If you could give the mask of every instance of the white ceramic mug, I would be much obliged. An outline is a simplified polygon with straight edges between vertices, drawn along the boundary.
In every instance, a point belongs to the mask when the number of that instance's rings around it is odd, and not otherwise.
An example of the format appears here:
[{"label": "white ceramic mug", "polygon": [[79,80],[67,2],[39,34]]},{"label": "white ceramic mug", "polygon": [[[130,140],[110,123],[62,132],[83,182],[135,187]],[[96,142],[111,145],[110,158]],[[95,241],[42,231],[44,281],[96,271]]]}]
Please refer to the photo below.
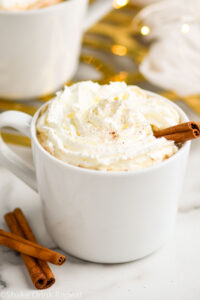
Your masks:
[{"label": "white ceramic mug", "polygon": [[74,75],[78,64],[82,37],[83,32],[104,15],[112,8],[112,0],[99,0],[90,6],[86,15],[86,11],[88,6],[88,0],[67,0],[56,5],[41,9],[35,10],[13,12],[0,10],[0,98],[15,99],[24,100],[46,95],[53,92],[59,88]]},{"label": "white ceramic mug", "polygon": [[[84,169],[64,163],[48,153],[40,144],[37,139],[35,126],[40,110],[32,117],[26,114],[14,111],[8,111],[0,114],[0,128],[7,126],[14,128],[31,138],[35,171],[30,169],[23,160],[10,150],[0,138],[0,162],[31,187],[39,192],[43,205],[43,210],[47,228],[53,239],[60,247],[68,253],[85,260],[104,263],[117,263],[131,261],[146,256],[160,247],[168,238],[174,226],[177,212],[178,201],[182,187],[186,164],[190,147],[190,142],[186,142],[176,154],[163,162],[141,170],[124,172],[107,172]],[[171,103],[180,114],[183,122],[188,121],[187,117],[179,107]],[[163,98],[163,101],[169,101]]]}]

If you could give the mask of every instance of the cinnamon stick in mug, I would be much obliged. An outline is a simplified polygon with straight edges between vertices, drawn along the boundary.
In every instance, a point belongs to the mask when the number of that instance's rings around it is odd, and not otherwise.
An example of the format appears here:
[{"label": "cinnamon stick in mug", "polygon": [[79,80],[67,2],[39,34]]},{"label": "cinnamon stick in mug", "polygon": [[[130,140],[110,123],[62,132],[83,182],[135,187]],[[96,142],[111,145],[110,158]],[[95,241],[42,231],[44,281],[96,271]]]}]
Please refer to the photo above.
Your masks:
[{"label": "cinnamon stick in mug", "polygon": [[178,143],[183,143],[187,141],[195,139],[199,137],[200,137],[200,133],[193,130],[189,131],[183,132],[180,132],[164,136],[167,140],[172,140]]},{"label": "cinnamon stick in mug", "polygon": [[177,133],[188,131],[195,130],[200,131],[200,127],[199,126],[196,122],[191,121],[189,122],[188,122],[180,124],[173,126],[160,130],[154,132],[154,135],[157,137],[159,137],[172,134]]},{"label": "cinnamon stick in mug", "polygon": [[66,261],[66,257],[54,251],[27,240],[15,234],[7,232],[3,230],[0,230],[0,244],[1,244],[7,247],[23,254],[25,254],[29,256],[35,257],[35,258],[50,262],[53,264],[57,265],[61,265]]},{"label": "cinnamon stick in mug", "polygon": [[164,137],[169,140],[173,140],[178,143],[183,143],[189,140],[195,139],[199,137],[200,137],[200,129],[199,125],[195,122],[189,122],[185,123],[179,124],[178,125],[167,128],[160,130],[154,132],[154,136],[158,138]]}]

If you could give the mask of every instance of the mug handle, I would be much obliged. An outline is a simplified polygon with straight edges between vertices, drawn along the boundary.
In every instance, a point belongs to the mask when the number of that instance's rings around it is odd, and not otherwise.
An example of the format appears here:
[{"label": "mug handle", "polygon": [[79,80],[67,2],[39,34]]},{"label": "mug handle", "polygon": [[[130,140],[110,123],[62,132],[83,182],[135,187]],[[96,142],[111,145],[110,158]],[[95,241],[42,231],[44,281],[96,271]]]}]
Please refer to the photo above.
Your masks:
[{"label": "mug handle", "polygon": [[84,26],[83,30],[86,31],[94,24],[110,11],[112,10],[113,6],[113,0],[97,0],[92,4],[90,6],[88,12],[85,18]]},{"label": "mug handle", "polygon": [[[35,171],[32,168],[28,166],[28,162],[21,158],[10,149],[3,140],[0,134],[0,163],[8,169],[23,181],[30,187],[37,192],[37,184]],[[30,127],[32,119],[30,115],[20,112],[14,111],[7,111],[0,114],[0,130],[5,127],[9,127],[15,129],[30,138]]]}]

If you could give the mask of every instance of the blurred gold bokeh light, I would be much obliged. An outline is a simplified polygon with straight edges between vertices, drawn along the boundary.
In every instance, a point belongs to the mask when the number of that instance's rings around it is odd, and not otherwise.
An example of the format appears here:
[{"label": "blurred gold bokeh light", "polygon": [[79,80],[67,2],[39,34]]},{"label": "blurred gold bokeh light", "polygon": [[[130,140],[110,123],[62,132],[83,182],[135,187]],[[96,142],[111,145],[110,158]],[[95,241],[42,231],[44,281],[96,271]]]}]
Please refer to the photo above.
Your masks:
[{"label": "blurred gold bokeh light", "polygon": [[116,9],[118,9],[127,5],[129,1],[130,0],[113,0],[113,7]]}]

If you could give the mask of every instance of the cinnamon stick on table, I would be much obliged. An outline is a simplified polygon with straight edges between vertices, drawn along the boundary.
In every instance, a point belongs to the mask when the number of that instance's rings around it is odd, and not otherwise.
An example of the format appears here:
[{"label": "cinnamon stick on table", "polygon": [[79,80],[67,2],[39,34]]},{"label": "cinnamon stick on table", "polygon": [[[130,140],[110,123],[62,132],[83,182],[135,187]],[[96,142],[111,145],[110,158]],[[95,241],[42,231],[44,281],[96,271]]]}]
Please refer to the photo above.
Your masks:
[{"label": "cinnamon stick on table", "polygon": [[179,124],[178,125],[170,127],[165,129],[159,130],[154,132],[154,136],[158,138],[164,137],[169,140],[173,140],[178,143],[183,143],[189,140],[195,139],[200,137],[200,129],[199,125],[195,122],[189,122],[185,123]]},{"label": "cinnamon stick on table", "polygon": [[[44,289],[48,288],[54,284],[55,282],[55,278],[50,268],[46,262],[41,260],[38,260],[30,256],[24,254],[20,254],[26,266],[31,278],[34,285],[37,289]],[[7,213],[4,217],[11,232],[16,234],[27,239],[31,240],[30,236],[28,233],[30,232],[34,238],[34,235],[23,213],[20,209],[16,209],[15,212],[18,217],[18,215],[22,216],[17,220],[14,213]],[[36,240],[35,238],[35,242],[37,242]],[[23,224],[25,223],[26,225]],[[25,231],[24,229],[25,226]]]},{"label": "cinnamon stick on table", "polygon": [[57,265],[61,265],[65,262],[66,258],[65,256],[47,248],[43,247],[36,243],[34,243],[23,238],[15,234],[7,232],[3,230],[0,230],[0,244],[1,244],[7,247],[23,254],[25,254],[29,256],[35,257],[35,258],[50,262],[53,264]]},{"label": "cinnamon stick on table", "polygon": [[[26,239],[33,242],[38,243],[29,225],[29,224],[22,211],[20,208],[16,208],[14,211],[14,215],[17,221],[20,225],[24,233]],[[47,281],[45,288],[47,288],[51,286],[55,283],[55,278],[49,266],[46,261],[41,260],[37,260],[37,262],[44,273],[46,275]]]}]

